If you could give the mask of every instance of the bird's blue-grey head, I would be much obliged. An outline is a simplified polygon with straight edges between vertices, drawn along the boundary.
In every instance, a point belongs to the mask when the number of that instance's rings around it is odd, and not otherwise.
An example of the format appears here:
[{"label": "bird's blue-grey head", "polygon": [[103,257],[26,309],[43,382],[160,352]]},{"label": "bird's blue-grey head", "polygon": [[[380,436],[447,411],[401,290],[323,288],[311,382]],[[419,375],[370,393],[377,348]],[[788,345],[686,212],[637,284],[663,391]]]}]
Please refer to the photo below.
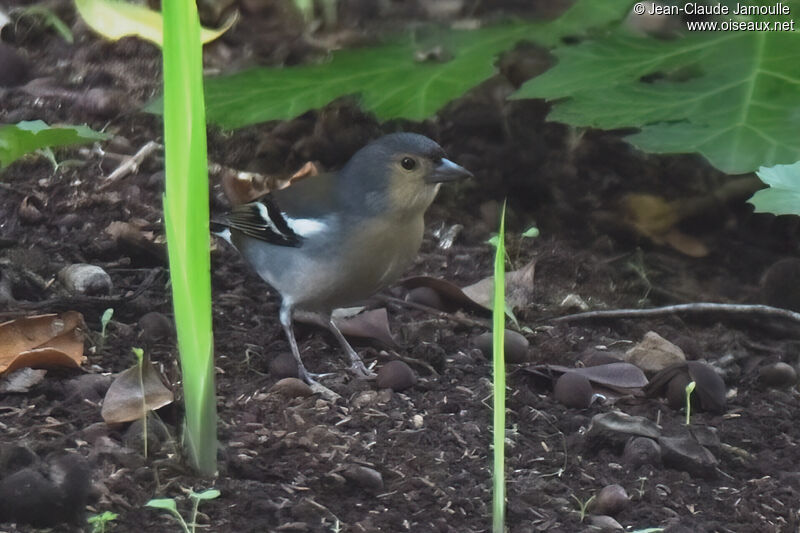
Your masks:
[{"label": "bird's blue-grey head", "polygon": [[342,192],[351,198],[360,197],[360,203],[376,213],[387,209],[398,213],[424,211],[432,202],[441,183],[471,177],[472,173],[447,158],[445,152],[436,142],[425,136],[412,133],[394,133],[379,138],[358,151],[339,173]]}]

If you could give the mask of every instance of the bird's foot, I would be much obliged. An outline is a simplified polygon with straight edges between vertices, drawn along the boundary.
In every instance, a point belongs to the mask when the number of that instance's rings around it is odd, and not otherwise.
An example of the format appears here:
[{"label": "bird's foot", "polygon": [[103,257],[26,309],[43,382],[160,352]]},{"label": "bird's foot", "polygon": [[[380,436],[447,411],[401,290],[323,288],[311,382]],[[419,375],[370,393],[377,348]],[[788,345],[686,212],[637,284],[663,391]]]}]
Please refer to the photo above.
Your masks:
[{"label": "bird's foot", "polygon": [[341,396],[317,381],[317,379],[322,379],[336,374],[333,373],[328,373],[320,374],[308,372],[303,366],[298,369],[299,378],[307,384],[315,394],[319,394],[326,399],[332,402],[338,400]]},{"label": "bird's foot", "polygon": [[357,361],[353,361],[348,370],[353,374],[360,379],[370,380],[375,379],[377,375],[371,370],[364,365],[363,361],[359,359]]}]

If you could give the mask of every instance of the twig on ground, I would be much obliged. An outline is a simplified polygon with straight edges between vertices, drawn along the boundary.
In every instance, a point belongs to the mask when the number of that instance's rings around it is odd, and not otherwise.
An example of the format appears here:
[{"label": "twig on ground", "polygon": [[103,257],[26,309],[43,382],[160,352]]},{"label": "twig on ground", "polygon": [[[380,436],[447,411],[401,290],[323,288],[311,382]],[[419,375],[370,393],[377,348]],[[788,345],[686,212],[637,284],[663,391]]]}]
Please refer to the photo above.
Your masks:
[{"label": "twig on ground", "polygon": [[596,319],[633,318],[660,316],[674,314],[683,314],[696,313],[711,314],[716,313],[734,315],[745,315],[781,318],[800,323],[800,313],[785,309],[759,304],[733,304],[700,302],[696,303],[683,304],[644,309],[622,309],[589,311],[542,320],[549,322],[561,322],[582,321]]},{"label": "twig on ground", "polygon": [[162,145],[153,141],[149,141],[144,145],[133,155],[124,158],[121,164],[104,179],[99,188],[101,190],[110,186],[118,180],[130,174],[137,172],[140,164],[152,153],[157,150],[163,149]]}]

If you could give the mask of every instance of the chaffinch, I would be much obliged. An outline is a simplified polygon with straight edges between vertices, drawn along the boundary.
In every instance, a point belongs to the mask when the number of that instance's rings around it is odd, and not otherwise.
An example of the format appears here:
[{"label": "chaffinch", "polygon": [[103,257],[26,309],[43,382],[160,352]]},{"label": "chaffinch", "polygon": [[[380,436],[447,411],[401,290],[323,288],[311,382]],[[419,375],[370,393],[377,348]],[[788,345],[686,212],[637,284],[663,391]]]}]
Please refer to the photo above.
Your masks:
[{"label": "chaffinch", "polygon": [[397,133],[384,136],[360,149],[340,171],[311,177],[294,182],[290,187],[272,192],[255,201],[237,206],[212,226],[217,233],[235,246],[261,277],[281,294],[280,320],[297,364],[299,377],[312,385],[314,381],[302,363],[292,326],[293,314],[299,311],[313,314],[330,329],[350,359],[352,371],[362,377],[373,376],[330,317],[333,309],[353,305],[395,281],[415,259],[423,238],[424,213],[435,198],[441,183],[472,176],[469,171],[447,159],[439,144],[424,136],[410,133]]}]

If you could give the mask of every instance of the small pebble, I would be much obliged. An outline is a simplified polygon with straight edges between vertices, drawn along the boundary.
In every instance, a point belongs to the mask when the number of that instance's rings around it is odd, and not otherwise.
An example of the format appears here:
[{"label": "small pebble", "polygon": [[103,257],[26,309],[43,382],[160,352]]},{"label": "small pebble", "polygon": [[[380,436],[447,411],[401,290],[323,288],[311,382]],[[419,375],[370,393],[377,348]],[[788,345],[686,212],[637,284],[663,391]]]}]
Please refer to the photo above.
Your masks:
[{"label": "small pebble", "polygon": [[591,384],[588,379],[584,376],[575,372],[566,372],[556,380],[554,388],[554,395],[555,399],[567,407],[583,409],[589,407],[592,401],[593,395],[593,390]]},{"label": "small pebble", "polygon": [[379,490],[383,488],[384,484],[382,476],[379,472],[371,468],[359,465],[352,465],[347,468],[342,473],[345,478],[355,484],[363,488],[375,490]]},{"label": "small pebble", "polygon": [[441,310],[447,310],[438,292],[429,287],[420,286],[410,290],[405,299],[407,301],[423,305]]},{"label": "small pebble", "polygon": [[101,268],[97,266],[88,264],[72,264],[63,268],[58,275],[59,279],[69,292],[91,296],[106,295],[110,294],[113,286],[110,276]]},{"label": "small pebble", "polygon": [[309,385],[297,378],[288,377],[280,380],[273,385],[269,390],[269,392],[278,394],[288,398],[299,397],[306,397],[311,396],[313,392]]},{"label": "small pebble", "polygon": [[765,365],[759,369],[759,379],[760,383],[767,387],[782,388],[786,388],[792,386],[797,383],[797,372],[792,366],[784,362],[776,362],[776,363]]},{"label": "small pebble", "polygon": [[602,488],[590,505],[590,511],[596,514],[613,516],[621,512],[628,506],[630,499],[624,488],[618,484],[611,484]]},{"label": "small pebble", "polygon": [[686,387],[691,381],[691,380],[687,372],[680,372],[673,377],[668,383],[666,396],[669,406],[678,411],[686,406]]},{"label": "small pebble", "polygon": [[[505,329],[504,348],[505,362],[508,364],[519,364],[528,362],[528,355],[529,341],[521,334],[516,331]],[[488,360],[492,360],[493,356],[493,335],[490,330],[472,339],[474,344],[483,354]]]},{"label": "small pebble", "polygon": [[800,258],[787,258],[778,261],[770,266],[765,272],[761,281],[762,300],[768,305],[800,312]]},{"label": "small pebble", "polygon": [[379,388],[383,389],[387,388],[396,391],[402,391],[416,384],[417,378],[413,370],[404,361],[395,360],[387,363],[380,368],[377,374],[376,383]]},{"label": "small pebble", "polygon": [[271,360],[269,366],[269,372],[271,376],[278,380],[291,377],[294,378],[298,378],[299,376],[297,363],[291,353],[284,352],[278,355]]},{"label": "small pebble", "polygon": [[611,532],[625,531],[621,524],[611,517],[606,515],[593,515],[588,517],[587,516],[587,521],[592,527],[592,531]]},{"label": "small pebble", "polygon": [[634,468],[643,465],[659,465],[661,462],[661,450],[659,445],[655,440],[645,437],[636,437],[631,439],[626,443],[622,457],[622,462]]},{"label": "small pebble", "polygon": [[139,319],[138,324],[141,337],[148,342],[158,342],[170,339],[174,334],[173,321],[161,312],[152,311],[144,315]]}]

